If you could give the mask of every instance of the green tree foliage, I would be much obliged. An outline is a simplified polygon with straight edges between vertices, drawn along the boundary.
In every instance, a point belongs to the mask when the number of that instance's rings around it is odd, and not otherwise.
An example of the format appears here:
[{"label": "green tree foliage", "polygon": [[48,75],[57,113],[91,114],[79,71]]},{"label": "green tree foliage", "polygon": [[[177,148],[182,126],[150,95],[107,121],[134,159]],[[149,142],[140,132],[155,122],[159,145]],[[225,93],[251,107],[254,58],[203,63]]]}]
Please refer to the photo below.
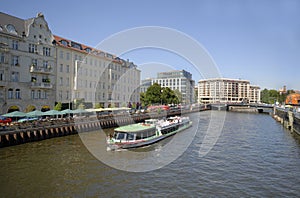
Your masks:
[{"label": "green tree foliage", "polygon": [[177,104],[182,102],[182,94],[177,88],[175,91],[174,89],[174,93],[178,101],[176,101],[178,102],[174,104]]},{"label": "green tree foliage", "polygon": [[149,87],[145,93],[141,93],[140,95],[140,99],[142,103],[143,107],[144,106],[155,104],[173,104],[171,103],[178,104],[180,101],[181,103],[181,93],[177,90],[178,91],[174,91],[167,87],[165,88],[161,88],[161,87],[158,83],[154,83],[153,85]]},{"label": "green tree foliage", "polygon": [[157,104],[161,103],[161,86],[157,83],[155,83],[147,89],[145,96],[145,103],[146,105]]},{"label": "green tree foliage", "polygon": [[55,105],[54,110],[61,111],[62,107],[62,103],[60,102],[59,102]]},{"label": "green tree foliage", "polygon": [[288,94],[293,93],[295,92],[292,90],[288,90],[287,93],[281,93],[276,90],[272,90],[264,89],[265,90],[261,91],[261,102],[269,104],[274,104],[275,102],[284,103]]}]

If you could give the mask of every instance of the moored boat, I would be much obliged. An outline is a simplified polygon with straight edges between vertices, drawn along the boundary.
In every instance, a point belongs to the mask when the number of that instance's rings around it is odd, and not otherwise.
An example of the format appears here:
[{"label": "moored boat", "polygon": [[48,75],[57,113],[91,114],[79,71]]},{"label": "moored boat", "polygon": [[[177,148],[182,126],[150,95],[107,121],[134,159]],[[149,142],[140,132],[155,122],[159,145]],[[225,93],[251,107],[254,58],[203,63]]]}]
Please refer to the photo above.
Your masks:
[{"label": "moored boat", "polygon": [[182,117],[177,116],[164,119],[149,119],[142,123],[137,123],[119,127],[114,130],[113,136],[107,138],[108,151],[109,150],[127,149],[141,147],[153,144],[175,134],[191,126],[193,121],[190,121],[189,117]]}]

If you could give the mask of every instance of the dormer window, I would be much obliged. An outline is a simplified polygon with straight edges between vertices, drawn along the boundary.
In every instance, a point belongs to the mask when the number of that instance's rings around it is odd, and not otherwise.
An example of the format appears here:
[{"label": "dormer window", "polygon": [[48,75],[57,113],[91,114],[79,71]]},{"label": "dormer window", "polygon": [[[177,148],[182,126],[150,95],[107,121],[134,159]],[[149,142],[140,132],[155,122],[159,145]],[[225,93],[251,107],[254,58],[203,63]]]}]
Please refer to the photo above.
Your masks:
[{"label": "dormer window", "polygon": [[6,24],[6,28],[8,32],[13,34],[17,34],[17,32],[15,28],[12,24],[8,24],[7,26]]},{"label": "dormer window", "polygon": [[87,48],[84,50],[88,53],[92,52],[91,51],[91,48]]},{"label": "dormer window", "polygon": [[69,43],[65,40],[61,40],[60,43],[65,46],[69,45],[67,44]]},{"label": "dormer window", "polygon": [[73,42],[71,42],[71,47],[81,50],[82,50],[82,46],[80,44]]},{"label": "dormer window", "polygon": [[106,57],[110,58],[114,58],[112,57],[114,56],[108,53],[106,53]]}]

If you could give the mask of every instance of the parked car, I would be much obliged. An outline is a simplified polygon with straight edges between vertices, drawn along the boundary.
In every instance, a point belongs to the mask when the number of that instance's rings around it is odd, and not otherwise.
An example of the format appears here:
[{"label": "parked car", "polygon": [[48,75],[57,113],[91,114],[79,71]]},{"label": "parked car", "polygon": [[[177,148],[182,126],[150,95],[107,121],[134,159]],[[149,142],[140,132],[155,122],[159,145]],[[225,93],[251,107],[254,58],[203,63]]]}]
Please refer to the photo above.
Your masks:
[{"label": "parked car", "polygon": [[12,121],[12,119],[10,118],[5,117],[1,116],[0,117],[0,123],[5,124],[13,122]]}]

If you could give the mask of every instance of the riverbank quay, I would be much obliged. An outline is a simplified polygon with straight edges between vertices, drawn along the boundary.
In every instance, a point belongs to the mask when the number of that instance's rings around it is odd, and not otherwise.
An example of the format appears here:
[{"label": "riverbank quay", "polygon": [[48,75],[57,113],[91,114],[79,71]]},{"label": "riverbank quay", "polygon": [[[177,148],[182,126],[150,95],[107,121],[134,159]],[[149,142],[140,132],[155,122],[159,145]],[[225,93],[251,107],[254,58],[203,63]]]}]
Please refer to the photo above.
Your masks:
[{"label": "riverbank quay", "polygon": [[210,110],[210,106],[201,106],[187,109],[175,109],[167,111],[156,112],[142,113],[129,115],[128,113],[119,114],[101,115],[91,115],[75,117],[65,118],[54,118],[50,119],[36,120],[31,122],[17,123],[12,124],[14,125],[0,127],[0,148],[10,146],[21,144],[53,138],[70,135],[77,134],[81,132],[87,132],[96,130],[116,127],[134,123],[142,122],[147,119],[154,118],[160,118],[191,113],[196,112]]},{"label": "riverbank quay", "polygon": [[298,112],[293,111],[289,109],[285,109],[277,107],[274,108],[273,118],[277,121],[281,123],[284,127],[297,134],[300,135],[300,113]]}]

